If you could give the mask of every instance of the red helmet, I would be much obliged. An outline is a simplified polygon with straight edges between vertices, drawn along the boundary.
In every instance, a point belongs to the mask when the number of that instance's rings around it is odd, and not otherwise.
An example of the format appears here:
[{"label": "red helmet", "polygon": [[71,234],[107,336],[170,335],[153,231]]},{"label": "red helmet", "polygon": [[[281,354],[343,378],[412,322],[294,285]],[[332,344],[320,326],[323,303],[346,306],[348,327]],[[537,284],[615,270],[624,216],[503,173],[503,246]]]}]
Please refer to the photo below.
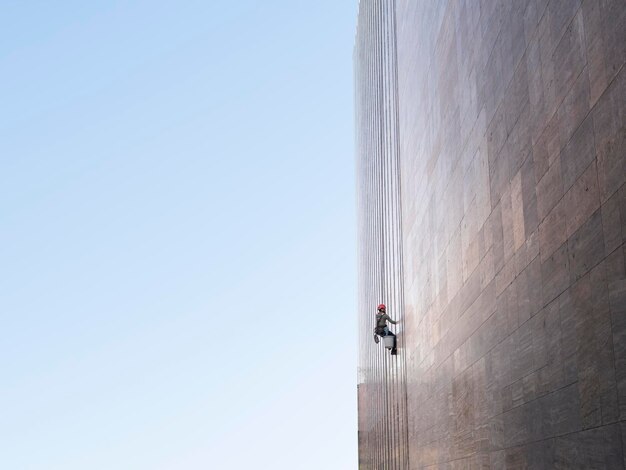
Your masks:
[{"label": "red helmet", "polygon": [[380,304],[377,309],[377,310],[381,311],[379,310],[386,310],[386,306],[384,304]]}]

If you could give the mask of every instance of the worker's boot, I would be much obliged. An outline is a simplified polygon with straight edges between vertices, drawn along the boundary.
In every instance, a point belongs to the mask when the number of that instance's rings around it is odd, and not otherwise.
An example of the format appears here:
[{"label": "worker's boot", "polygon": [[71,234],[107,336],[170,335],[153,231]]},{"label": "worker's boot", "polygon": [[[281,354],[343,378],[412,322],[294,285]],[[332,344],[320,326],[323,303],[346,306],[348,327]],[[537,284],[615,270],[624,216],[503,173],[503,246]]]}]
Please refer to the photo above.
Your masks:
[{"label": "worker's boot", "polygon": [[395,346],[391,351],[391,355],[397,355],[397,350]]},{"label": "worker's boot", "polygon": [[374,339],[376,344],[380,343],[379,342],[379,339],[377,335],[374,335]]}]

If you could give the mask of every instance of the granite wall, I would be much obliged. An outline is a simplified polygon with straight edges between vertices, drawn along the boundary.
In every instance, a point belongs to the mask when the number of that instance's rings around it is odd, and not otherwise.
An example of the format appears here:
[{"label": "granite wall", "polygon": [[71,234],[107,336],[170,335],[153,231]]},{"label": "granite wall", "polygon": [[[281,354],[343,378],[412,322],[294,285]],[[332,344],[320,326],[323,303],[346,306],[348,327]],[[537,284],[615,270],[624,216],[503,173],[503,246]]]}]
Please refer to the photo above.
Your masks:
[{"label": "granite wall", "polygon": [[[355,50],[355,64],[360,261],[359,449],[361,468],[384,469],[429,468],[625,468],[626,427],[626,264],[626,0],[360,0]],[[391,315],[401,318],[398,356],[392,357],[371,339],[375,306],[381,302],[389,304]]]}]

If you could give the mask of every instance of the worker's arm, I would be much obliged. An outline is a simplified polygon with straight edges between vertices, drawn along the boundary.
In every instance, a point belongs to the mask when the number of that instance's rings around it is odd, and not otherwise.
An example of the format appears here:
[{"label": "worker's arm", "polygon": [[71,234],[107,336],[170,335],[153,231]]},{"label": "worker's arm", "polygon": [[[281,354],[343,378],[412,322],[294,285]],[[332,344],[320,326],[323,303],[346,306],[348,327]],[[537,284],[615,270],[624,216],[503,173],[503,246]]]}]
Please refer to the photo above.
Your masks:
[{"label": "worker's arm", "polygon": [[385,314],[387,320],[391,323],[395,325],[395,324],[399,323],[399,321],[395,321],[392,319],[386,314],[386,316]]}]

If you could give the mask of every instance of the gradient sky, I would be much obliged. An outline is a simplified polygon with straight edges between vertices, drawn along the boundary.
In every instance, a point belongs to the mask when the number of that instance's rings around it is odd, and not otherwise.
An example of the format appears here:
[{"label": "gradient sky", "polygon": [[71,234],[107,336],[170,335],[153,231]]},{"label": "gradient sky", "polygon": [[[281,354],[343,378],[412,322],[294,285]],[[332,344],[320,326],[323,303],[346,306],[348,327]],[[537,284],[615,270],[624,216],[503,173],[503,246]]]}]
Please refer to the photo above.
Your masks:
[{"label": "gradient sky", "polygon": [[18,470],[356,469],[357,455],[356,380],[356,276],[352,64],[356,2],[329,0],[221,1],[3,1],[0,8],[0,468]]}]

